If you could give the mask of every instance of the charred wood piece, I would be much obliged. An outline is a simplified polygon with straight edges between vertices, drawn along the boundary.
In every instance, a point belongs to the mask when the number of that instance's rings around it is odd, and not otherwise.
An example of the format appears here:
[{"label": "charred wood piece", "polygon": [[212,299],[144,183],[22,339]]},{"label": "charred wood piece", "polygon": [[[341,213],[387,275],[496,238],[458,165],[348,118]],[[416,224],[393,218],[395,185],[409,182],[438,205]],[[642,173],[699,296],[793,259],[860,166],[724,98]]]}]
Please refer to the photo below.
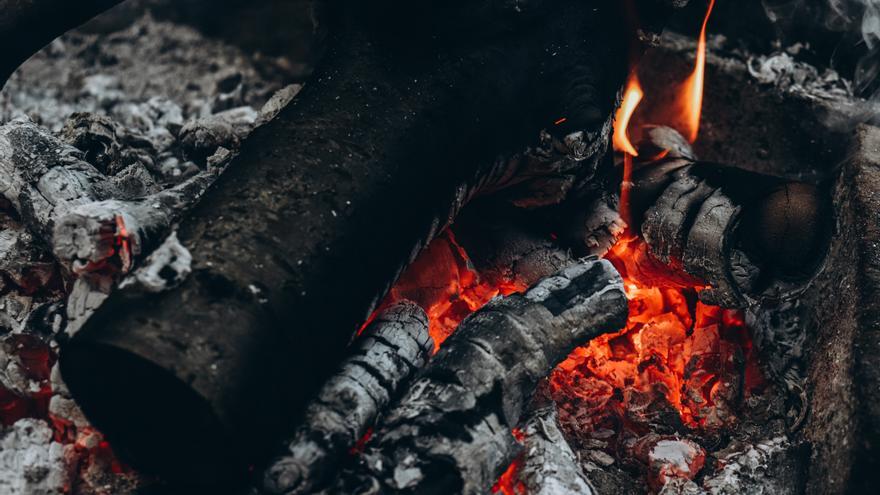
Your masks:
[{"label": "charred wood piece", "polygon": [[9,201],[27,227],[49,245],[55,219],[76,206],[110,197],[113,193],[113,187],[95,167],[85,162],[80,151],[59,141],[46,130],[27,119],[23,118],[14,120],[0,127],[0,194]]},{"label": "charred wood piece", "polygon": [[70,266],[75,273],[102,271],[128,272],[136,262],[146,256],[162,242],[174,223],[193,206],[218,176],[218,171],[211,169],[196,174],[180,184],[142,199],[129,201],[108,200],[76,205],[55,221],[51,241],[53,251],[58,260]]},{"label": "charred wood piece", "polygon": [[824,258],[830,237],[829,197],[820,186],[790,181],[713,163],[696,161],[687,147],[672,144],[670,153],[659,160],[640,164],[633,173],[632,208],[636,231],[640,231],[656,260],[706,282],[711,286],[700,293],[703,302],[728,307],[742,307],[765,298],[779,298],[803,288],[816,273]]},{"label": "charred wood piece", "polygon": [[269,494],[300,494],[311,493],[327,484],[336,472],[339,461],[365,436],[400,389],[428,360],[434,348],[434,343],[428,332],[428,317],[420,307],[410,302],[401,302],[380,313],[360,337],[353,353],[344,363],[340,371],[329,380],[306,410],[305,418],[293,439],[286,445],[284,454],[274,460],[266,471],[263,487]]},{"label": "charred wood piece", "polygon": [[[626,75],[625,50],[627,36],[621,4],[614,2],[557,2],[523,18],[515,10],[463,35],[453,28],[438,38],[419,32],[404,46],[395,35],[416,25],[405,14],[424,20],[427,12],[465,14],[474,3],[423,1],[419,12],[375,9],[360,2],[345,2],[345,9],[335,10],[325,58],[295,101],[243,143],[241,153],[179,226],[178,240],[193,255],[192,274],[177,288],[157,294],[112,294],[61,353],[61,370],[88,417],[118,445],[128,445],[130,464],[161,469],[166,478],[213,484],[247,472],[247,462],[228,463],[243,456],[264,457],[290,424],[283,419],[302,410],[325,378],[333,373],[353,333],[425,244],[451,222],[470,198],[510,178],[502,156],[515,156],[549,129],[554,157],[568,157],[572,188],[591,178],[607,144],[614,104]],[[133,401],[111,395],[140,389],[135,382],[123,387],[99,382],[122,375],[154,385],[176,384],[192,398],[172,417],[130,407]],[[159,449],[162,438],[130,438],[130,423],[140,421],[153,424],[163,438],[187,424],[198,434],[190,449]],[[152,362],[143,374],[128,374],[123,368]],[[205,476],[193,476],[192,458],[205,466]],[[549,162],[547,174],[553,176],[561,169]],[[106,351],[115,356],[104,360],[94,354]],[[564,125],[552,126],[562,116],[568,117]],[[259,297],[248,287],[259,286]]]},{"label": "charred wood piece", "polygon": [[553,403],[536,409],[531,413],[524,427],[524,459],[518,473],[518,480],[526,487],[526,493],[533,495],[599,495],[581,467],[577,456],[568,443],[558,425],[556,407]]},{"label": "charred wood piece", "polygon": [[400,400],[390,411],[374,435],[375,442],[366,449],[361,474],[348,480],[351,484],[338,491],[346,493],[459,493],[468,494],[485,493],[520,449],[511,432],[520,422],[539,382],[576,347],[601,334],[615,330],[624,324],[628,311],[621,278],[608,261],[583,261],[541,281],[527,292],[493,300],[482,309],[466,318]]}]

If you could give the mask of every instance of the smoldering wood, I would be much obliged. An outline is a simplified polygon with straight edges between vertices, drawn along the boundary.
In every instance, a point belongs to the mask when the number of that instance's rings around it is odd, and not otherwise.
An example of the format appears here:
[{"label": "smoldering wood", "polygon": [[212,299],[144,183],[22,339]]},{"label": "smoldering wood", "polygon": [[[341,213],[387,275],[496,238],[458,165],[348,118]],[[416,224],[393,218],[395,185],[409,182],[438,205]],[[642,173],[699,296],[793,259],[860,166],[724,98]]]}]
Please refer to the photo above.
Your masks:
[{"label": "smoldering wood", "polygon": [[[787,180],[712,163],[690,160],[677,153],[670,157],[640,165],[633,175],[632,204],[635,225],[650,247],[651,255],[664,264],[680,269],[712,286],[700,292],[700,299],[710,304],[728,307],[741,307],[765,297],[776,298],[804,287],[820,266],[830,237],[828,211],[830,199],[822,187]],[[784,216],[770,212],[780,209],[788,211]]]},{"label": "smoldering wood", "polygon": [[292,440],[285,444],[284,453],[273,461],[265,471],[263,487],[266,492],[276,494],[298,494],[313,493],[327,485],[336,473],[339,462],[368,432],[400,389],[426,364],[434,348],[434,342],[428,332],[428,318],[424,311],[412,302],[404,301],[390,307],[378,315],[358,339],[351,354],[343,363],[339,372],[330,378],[307,408],[304,419]]},{"label": "smoldering wood", "polygon": [[535,408],[529,415],[524,426],[523,459],[517,478],[526,487],[526,493],[534,495],[599,495],[580,465],[578,457],[568,443],[558,425],[556,406],[552,402]]},{"label": "smoldering wood", "polygon": [[19,65],[47,44],[65,32],[76,27],[119,3],[123,0],[80,0],[73,2],[66,0],[1,0],[0,5],[0,46],[4,46],[0,61],[0,90],[5,85],[6,81]]},{"label": "smoldering wood", "polygon": [[493,286],[498,287],[513,283],[528,287],[576,262],[576,258],[552,239],[548,233],[541,231],[541,218],[519,208],[500,202],[496,197],[473,203],[457,220],[453,228],[456,241],[461,245],[481,279]]},{"label": "smoldering wood", "polygon": [[539,382],[576,347],[601,334],[619,329],[626,321],[628,309],[621,278],[609,261],[587,260],[542,280],[525,293],[495,299],[464,321],[380,424],[358,470],[333,491],[337,493],[485,493],[520,449],[511,432],[520,422]]},{"label": "smoldering wood", "polygon": [[198,200],[219,175],[220,170],[210,169],[198,173],[180,184],[147,197],[129,201],[122,201],[113,199],[82,204],[70,208],[54,222],[51,243],[54,255],[78,274],[108,270],[126,274],[135,263],[141,260],[160,244],[172,227]]},{"label": "smoldering wood", "polygon": [[[245,141],[240,155],[179,227],[180,242],[194,255],[192,275],[175,290],[149,295],[112,295],[61,354],[61,367],[69,387],[99,428],[119,445],[131,445],[129,462],[161,458],[167,478],[214,483],[245,471],[226,462],[249,452],[266,452],[268,441],[284,430],[280,416],[299,410],[343,355],[345,343],[400,272],[481,187],[488,188],[508,165],[497,156],[513,156],[550,127],[554,148],[574,162],[572,186],[593,173],[598,157],[578,155],[577,150],[605,150],[615,98],[626,75],[625,59],[614,48],[624,46],[627,35],[618,3],[598,3],[593,9],[580,2],[558,2],[523,17],[511,10],[481,19],[470,31],[447,21],[447,14],[468,19],[468,9],[445,4],[431,31],[405,17],[408,8],[385,17],[358,4],[346,4],[332,24],[327,55],[294,103]],[[178,425],[195,423],[220,429],[210,434],[204,427],[204,446],[214,445],[216,437],[234,439],[206,452],[204,447],[160,451],[128,438],[128,426],[146,411],[116,410],[131,401],[88,393],[120,388],[97,383],[120,373],[125,360],[102,360],[91,354],[101,348],[156,364],[152,369],[174,382],[181,376],[199,400],[207,400],[211,423],[179,410],[172,421]],[[217,470],[217,476],[193,476],[189,460],[196,457]],[[439,4],[426,1],[416,20]],[[87,362],[105,363],[115,369],[99,371]],[[248,286],[257,285],[264,297],[253,296]],[[561,114],[567,117],[565,125],[551,127]],[[496,29],[516,36],[495,36]],[[401,34],[412,42],[400,46]],[[548,163],[551,176],[560,169]],[[161,417],[143,420],[158,425]],[[213,352],[202,352],[207,340]]]}]

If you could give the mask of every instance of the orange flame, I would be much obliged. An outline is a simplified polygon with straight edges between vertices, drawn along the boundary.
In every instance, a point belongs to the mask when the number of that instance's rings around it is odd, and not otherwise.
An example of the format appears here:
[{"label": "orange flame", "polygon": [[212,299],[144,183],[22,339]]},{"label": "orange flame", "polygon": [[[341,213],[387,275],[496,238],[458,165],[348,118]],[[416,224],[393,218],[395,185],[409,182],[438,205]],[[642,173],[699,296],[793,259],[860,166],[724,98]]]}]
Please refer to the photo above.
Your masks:
[{"label": "orange flame", "polygon": [[638,152],[630,141],[627,133],[630,122],[635,111],[644,96],[641,86],[634,72],[628,82],[621,105],[616,114],[615,119],[614,132],[612,141],[615,150],[622,151],[627,154],[633,156],[638,156]]},{"label": "orange flame", "polygon": [[704,91],[707,50],[706,36],[708,23],[715,4],[715,0],[710,0],[703,22],[698,42],[694,71],[685,82],[680,101],[684,129],[682,130],[690,142],[695,142],[698,136],[701,116]]}]

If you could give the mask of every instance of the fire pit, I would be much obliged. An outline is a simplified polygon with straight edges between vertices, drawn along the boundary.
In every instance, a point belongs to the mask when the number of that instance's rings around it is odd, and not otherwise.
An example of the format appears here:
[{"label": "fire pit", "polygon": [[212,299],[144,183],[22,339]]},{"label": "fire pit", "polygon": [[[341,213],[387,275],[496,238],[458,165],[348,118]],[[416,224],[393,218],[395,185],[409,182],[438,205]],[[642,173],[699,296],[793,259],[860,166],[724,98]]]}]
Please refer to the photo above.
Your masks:
[{"label": "fire pit", "polygon": [[[274,0],[222,3],[131,0],[51,43],[13,74],[0,96],[0,490],[11,493],[502,493],[506,495],[636,493],[850,493],[874,486],[880,411],[874,304],[880,136],[870,102],[860,99],[870,55],[853,54],[857,85],[822,64],[828,33],[818,28],[795,30],[805,16],[758,3],[738,9],[732,2],[626,1],[417,2],[411,6]],[[55,0],[43,0],[0,13],[0,39],[19,39],[19,49],[0,60],[1,76],[60,32],[119,2],[89,2],[65,16]],[[854,25],[874,7],[843,10],[832,10]],[[773,26],[800,40],[770,47]],[[283,16],[299,26],[280,35],[267,28]]]}]

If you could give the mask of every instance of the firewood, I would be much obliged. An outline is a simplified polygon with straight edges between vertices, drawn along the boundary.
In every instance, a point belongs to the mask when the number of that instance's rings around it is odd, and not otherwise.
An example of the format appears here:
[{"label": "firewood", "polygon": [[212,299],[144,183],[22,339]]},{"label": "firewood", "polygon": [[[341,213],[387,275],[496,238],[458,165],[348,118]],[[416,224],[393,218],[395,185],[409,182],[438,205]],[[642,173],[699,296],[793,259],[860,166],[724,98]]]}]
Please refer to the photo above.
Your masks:
[{"label": "firewood", "polygon": [[48,244],[55,219],[75,206],[107,198],[115,193],[113,186],[95,167],[83,161],[81,152],[57,139],[46,130],[25,118],[21,118],[0,126],[0,195],[7,199],[19,214],[24,224]]},{"label": "firewood", "polygon": [[[607,147],[615,101],[626,75],[627,28],[620,3],[549,2],[535,12],[520,15],[508,2],[485,2],[487,8],[504,10],[463,30],[445,16],[468,18],[468,2],[425,2],[414,23],[402,13],[371,8],[361,2],[347,2],[332,20],[326,55],[294,103],[243,142],[241,153],[180,224],[177,237],[193,257],[192,274],[176,289],[156,294],[113,294],[60,353],[63,377],[91,420],[119,445],[124,445],[134,466],[150,464],[171,479],[216,483],[247,470],[247,462],[230,469],[228,459],[266,454],[272,439],[284,434],[281,419],[299,411],[340,361],[350,337],[421,248],[455,218],[467,200],[502,183],[529,192],[528,184],[553,184],[545,198],[561,198],[590,180]],[[155,384],[184,382],[214,421],[184,406],[172,417],[152,415],[142,419],[162,430],[165,421],[204,426],[190,449],[153,449],[162,439],[131,439],[125,430],[149,411],[129,408],[130,401],[109,396],[128,392],[100,382],[120,374]],[[218,476],[193,476],[187,460],[195,458],[215,467]],[[522,156],[524,147],[551,157],[527,166],[505,158]],[[127,374],[127,355],[132,366],[150,361],[149,374]],[[441,15],[421,33],[426,11]],[[116,358],[104,360],[93,354],[106,351]],[[562,170],[568,178],[547,183]],[[528,178],[509,171],[530,171]],[[218,437],[231,439],[216,447]],[[200,352],[207,341],[212,352]]]},{"label": "firewood", "polygon": [[523,460],[519,469],[517,478],[523,485],[529,495],[590,495],[598,493],[579,464],[578,458],[559,428],[555,403],[549,403],[537,407],[530,413],[523,430],[524,438]]},{"label": "firewood", "polygon": [[823,187],[698,160],[687,142],[674,130],[664,127],[650,127],[640,148],[648,158],[636,159],[630,208],[633,213],[632,231],[640,232],[650,248],[649,261],[681,270],[707,284],[699,296],[705,303],[729,307],[742,307],[765,298],[777,298],[804,288],[820,266],[830,238],[829,196]]},{"label": "firewood", "polygon": [[121,2],[123,0],[78,0],[74,2],[66,0],[31,0],[27,1],[9,0],[0,0],[0,46],[4,46],[0,59],[0,90],[4,86],[6,81],[18,66],[51,41],[65,32],[87,21],[98,14]]},{"label": "firewood", "polygon": [[266,471],[263,486],[268,493],[299,494],[311,493],[331,481],[340,459],[364,437],[390,402],[415,373],[424,366],[435,346],[428,332],[428,317],[421,308],[411,302],[401,302],[383,311],[366,329],[358,341],[352,355],[347,358],[339,372],[327,382],[306,410],[305,417],[292,440],[285,445],[284,454],[274,460]]},{"label": "firewood", "polygon": [[465,320],[383,420],[363,456],[361,467],[337,489],[337,493],[462,493],[466,494],[485,493],[520,449],[511,432],[520,422],[539,382],[576,347],[601,334],[619,329],[627,318],[627,302],[619,275],[608,261],[586,260],[543,280],[525,293],[495,299]]},{"label": "firewood", "polygon": [[54,254],[61,261],[69,265],[76,274],[109,269],[108,264],[114,263],[113,268],[122,274],[129,272],[135,261],[146,256],[162,242],[174,223],[193,206],[219,175],[219,170],[210,169],[198,173],[180,184],[142,199],[128,201],[108,200],[81,204],[69,209],[55,221],[51,241]]}]

